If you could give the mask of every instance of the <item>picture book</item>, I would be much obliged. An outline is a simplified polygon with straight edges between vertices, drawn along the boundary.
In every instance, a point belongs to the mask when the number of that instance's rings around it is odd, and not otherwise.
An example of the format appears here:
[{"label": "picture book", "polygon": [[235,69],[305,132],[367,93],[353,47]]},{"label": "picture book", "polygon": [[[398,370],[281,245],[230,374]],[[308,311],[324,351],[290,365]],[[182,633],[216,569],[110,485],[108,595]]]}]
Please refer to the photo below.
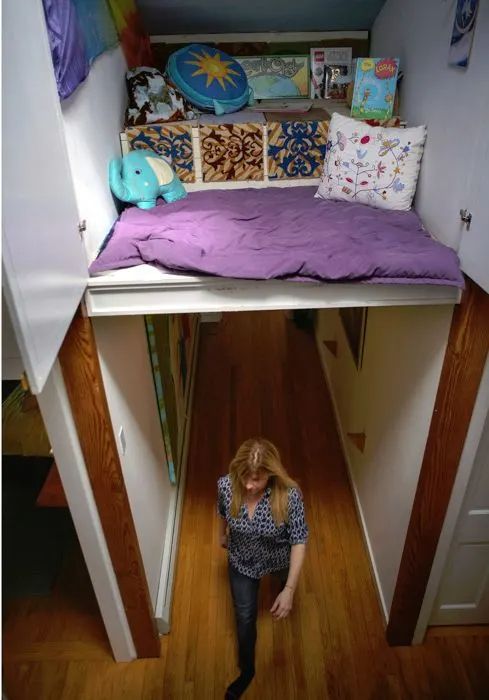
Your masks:
[{"label": "picture book", "polygon": [[280,55],[267,55],[265,56],[258,56],[236,57],[247,75],[249,85],[252,90],[254,99],[276,99],[309,97],[309,56],[303,55],[284,56]]},{"label": "picture book", "polygon": [[356,62],[356,69],[351,111],[351,116],[360,119],[389,119],[392,115],[399,63],[399,58],[358,58]]}]

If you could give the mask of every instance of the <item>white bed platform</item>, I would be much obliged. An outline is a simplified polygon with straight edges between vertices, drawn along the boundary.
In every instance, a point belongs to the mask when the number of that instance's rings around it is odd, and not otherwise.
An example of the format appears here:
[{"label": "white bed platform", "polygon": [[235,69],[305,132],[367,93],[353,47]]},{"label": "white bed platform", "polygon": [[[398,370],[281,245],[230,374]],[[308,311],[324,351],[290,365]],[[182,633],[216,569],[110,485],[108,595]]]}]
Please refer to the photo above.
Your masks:
[{"label": "white bed platform", "polygon": [[184,275],[168,273],[148,264],[125,269],[112,271],[90,279],[85,297],[88,316],[103,316],[178,313],[194,313],[313,308],[373,306],[401,306],[454,304],[460,302],[461,292],[456,287],[418,284],[411,285],[393,284],[299,282],[276,280],[244,280],[207,276]]},{"label": "white bed platform", "polygon": [[[243,280],[218,277],[168,273],[150,265],[139,266],[103,273],[89,280],[85,298],[88,316],[103,316],[178,313],[194,313],[340,307],[434,305],[459,303],[462,294],[457,287],[422,284],[388,284],[297,282],[278,280]],[[319,178],[297,180],[269,180],[267,170],[267,158],[264,159],[264,181],[203,182],[198,128],[193,125],[192,132],[196,182],[184,185],[188,191],[227,189],[310,186],[319,184]],[[336,111],[347,114],[345,104],[315,100],[315,106],[324,107],[329,113]],[[125,133],[120,133],[122,154],[129,152],[129,144]],[[267,127],[263,125],[264,152],[267,152]]]}]

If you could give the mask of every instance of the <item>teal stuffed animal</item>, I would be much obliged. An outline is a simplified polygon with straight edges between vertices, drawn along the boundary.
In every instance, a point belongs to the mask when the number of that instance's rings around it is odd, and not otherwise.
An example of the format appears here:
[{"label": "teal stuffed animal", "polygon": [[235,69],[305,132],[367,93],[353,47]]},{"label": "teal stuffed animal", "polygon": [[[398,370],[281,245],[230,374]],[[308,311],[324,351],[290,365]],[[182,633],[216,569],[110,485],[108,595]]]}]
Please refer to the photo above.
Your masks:
[{"label": "teal stuffed animal", "polygon": [[147,149],[141,149],[130,152],[121,159],[113,159],[109,166],[109,179],[110,187],[115,196],[122,201],[132,203],[143,209],[149,209],[155,206],[157,198],[161,195],[168,203],[184,198],[187,194],[180,180],[166,161],[151,150]]}]

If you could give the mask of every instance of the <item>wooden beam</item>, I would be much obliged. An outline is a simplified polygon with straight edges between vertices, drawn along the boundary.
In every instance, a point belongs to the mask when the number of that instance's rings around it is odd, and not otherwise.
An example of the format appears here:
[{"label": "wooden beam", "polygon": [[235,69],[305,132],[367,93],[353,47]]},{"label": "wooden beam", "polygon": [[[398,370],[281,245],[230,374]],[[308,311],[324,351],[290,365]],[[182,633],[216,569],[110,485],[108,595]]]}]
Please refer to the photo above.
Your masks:
[{"label": "wooden beam", "polygon": [[465,441],[489,347],[489,295],[467,278],[466,287],[461,303],[454,311],[431,423],[396,585],[387,630],[387,639],[390,645],[411,645],[416,626],[458,467]]},{"label": "wooden beam", "polygon": [[59,358],[81,446],[110,555],[137,653],[139,658],[160,656],[160,646],[136,531],[124,482],[120,460],[111,423],[91,322],[88,318],[84,318],[79,310],[75,316],[60,351]]}]

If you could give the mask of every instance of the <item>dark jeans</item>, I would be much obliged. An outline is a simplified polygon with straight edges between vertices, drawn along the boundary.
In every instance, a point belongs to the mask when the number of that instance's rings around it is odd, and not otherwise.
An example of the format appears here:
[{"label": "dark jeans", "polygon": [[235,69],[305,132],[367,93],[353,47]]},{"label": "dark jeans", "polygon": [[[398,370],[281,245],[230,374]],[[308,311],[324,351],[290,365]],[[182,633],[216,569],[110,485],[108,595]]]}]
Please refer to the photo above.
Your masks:
[{"label": "dark jeans", "polygon": [[[239,666],[242,673],[249,674],[254,674],[255,664],[256,627],[258,608],[258,595],[260,579],[253,579],[240,573],[229,565],[229,576],[237,626]],[[283,586],[288,576],[288,571],[284,570],[276,573]]]}]

